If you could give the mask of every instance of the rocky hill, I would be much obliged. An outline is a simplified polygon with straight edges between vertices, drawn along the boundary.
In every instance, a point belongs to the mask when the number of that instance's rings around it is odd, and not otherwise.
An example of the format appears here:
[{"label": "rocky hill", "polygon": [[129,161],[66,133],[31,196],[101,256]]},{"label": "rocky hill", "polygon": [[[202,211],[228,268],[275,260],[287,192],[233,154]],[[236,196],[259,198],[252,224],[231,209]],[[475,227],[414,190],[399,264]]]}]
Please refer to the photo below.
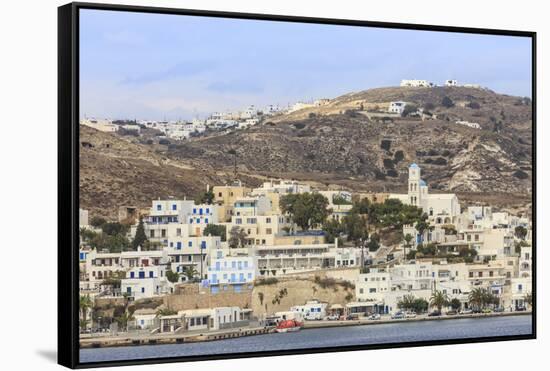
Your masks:
[{"label": "rocky hill", "polygon": [[[342,187],[357,191],[406,191],[407,166],[413,161],[419,164],[432,192],[452,191],[473,203],[483,203],[491,197],[491,203],[529,211],[530,194],[532,189],[532,115],[530,99],[497,94],[488,90],[469,88],[382,88],[347,94],[331,100],[329,104],[270,118],[251,128],[194,139],[165,146],[143,144],[136,138],[103,133],[81,126],[80,151],[81,173],[80,179],[81,205],[94,213],[115,218],[120,205],[148,207],[152,199],[171,197],[193,197],[209,185],[226,183],[234,177],[233,168],[236,155],[238,177],[247,185],[254,186],[268,178],[293,178],[322,187]],[[399,117],[385,113],[390,101],[402,100],[435,115],[436,119],[423,120],[419,117]],[[479,123],[481,130],[455,124],[459,120]],[[446,97],[452,101],[452,106],[441,104]]]},{"label": "rocky hill", "polygon": [[[486,192],[529,193],[531,189],[531,145],[532,141],[530,100],[502,95],[487,90],[468,88],[381,88],[350,94],[334,99],[326,106],[309,108],[272,118],[260,125],[244,130],[195,140],[170,147],[165,154],[173,159],[200,161],[220,169],[230,168],[234,160],[232,149],[236,152],[239,172],[316,181],[325,184],[344,184],[350,188],[380,190],[404,190],[408,164],[415,161],[422,167],[423,175],[433,190],[452,190],[458,192]],[[436,115],[437,119],[424,121],[417,117],[392,117],[383,113],[391,100],[407,101]],[[476,129],[457,124],[458,120],[480,123],[481,129]],[[453,107],[445,107],[441,103],[446,96],[454,103]]]},{"label": "rocky hill", "polygon": [[98,215],[116,220],[119,206],[150,207],[152,199],[161,198],[191,198],[205,190],[207,184],[214,185],[226,182],[228,175],[223,172],[218,172],[195,166],[184,161],[175,161],[161,155],[148,146],[134,142],[130,139],[107,133],[100,132],[94,129],[80,125],[80,207],[91,211],[92,216]]}]

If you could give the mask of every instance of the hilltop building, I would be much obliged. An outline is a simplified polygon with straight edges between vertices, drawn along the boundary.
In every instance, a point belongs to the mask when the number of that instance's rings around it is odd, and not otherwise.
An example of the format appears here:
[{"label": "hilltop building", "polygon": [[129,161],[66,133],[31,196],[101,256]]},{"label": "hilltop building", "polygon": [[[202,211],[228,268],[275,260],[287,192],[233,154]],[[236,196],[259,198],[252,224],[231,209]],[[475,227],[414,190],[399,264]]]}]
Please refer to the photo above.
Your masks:
[{"label": "hilltop building", "polygon": [[406,80],[401,80],[400,86],[403,87],[431,87],[435,86],[434,83],[430,82],[426,80],[418,80],[416,79],[408,80],[404,79]]}]

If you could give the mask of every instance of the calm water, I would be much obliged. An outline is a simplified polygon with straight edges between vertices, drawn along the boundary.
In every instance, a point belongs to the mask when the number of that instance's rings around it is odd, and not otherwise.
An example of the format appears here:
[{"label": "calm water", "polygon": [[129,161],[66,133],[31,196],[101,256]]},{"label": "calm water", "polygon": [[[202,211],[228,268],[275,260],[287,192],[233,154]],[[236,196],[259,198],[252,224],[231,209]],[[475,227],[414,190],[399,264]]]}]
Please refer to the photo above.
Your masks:
[{"label": "calm water", "polygon": [[182,344],[155,345],[91,349],[84,349],[80,351],[81,362],[92,362],[118,360],[141,359],[163,357],[177,357],[195,355],[209,355],[216,354],[293,349],[308,349],[321,347],[377,344],[418,341],[484,337],[489,336],[522,335],[531,334],[532,328],[532,318],[529,314],[520,316],[462,319],[450,320],[383,324],[375,325],[303,330],[295,333],[258,335],[218,341]]}]

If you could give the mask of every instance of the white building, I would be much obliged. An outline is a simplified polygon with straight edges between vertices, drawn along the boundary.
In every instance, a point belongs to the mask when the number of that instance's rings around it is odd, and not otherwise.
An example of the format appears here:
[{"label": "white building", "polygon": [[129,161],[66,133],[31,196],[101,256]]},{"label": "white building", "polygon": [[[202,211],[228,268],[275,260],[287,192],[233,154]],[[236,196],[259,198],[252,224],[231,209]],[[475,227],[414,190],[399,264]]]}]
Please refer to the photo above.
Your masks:
[{"label": "white building", "polygon": [[390,102],[388,109],[388,111],[389,113],[402,114],[407,104],[407,102],[401,101],[393,101],[395,102]]},{"label": "white building", "polygon": [[479,123],[464,121],[456,121],[456,124],[466,126],[475,129],[481,129],[481,127]]},{"label": "white building", "polygon": [[443,223],[453,223],[456,218],[460,215],[461,211],[459,200],[455,194],[430,194],[427,183],[421,179],[421,168],[414,163],[409,166],[408,194],[390,194],[390,198],[400,199],[403,203],[422,208],[425,213],[432,219],[439,217]]},{"label": "white building", "polygon": [[81,124],[92,128],[102,132],[114,133],[114,132],[118,131],[118,126],[114,124],[113,124],[111,120],[99,119],[90,118],[86,118],[81,121]]},{"label": "white building", "polygon": [[209,286],[212,293],[218,293],[229,289],[235,292],[239,292],[245,289],[251,288],[253,283],[256,278],[258,270],[256,257],[252,256],[238,255],[231,255],[231,250],[219,249],[211,252],[209,259],[210,263],[208,269],[208,274],[206,278]]},{"label": "white building", "polygon": [[409,80],[403,79],[405,80],[401,80],[400,86],[403,87],[433,87],[434,85],[433,83],[426,80],[420,80],[412,79],[414,80]]},{"label": "white building", "polygon": [[121,280],[121,292],[137,299],[169,294],[173,293],[173,284],[169,282],[166,276],[166,266],[141,266],[130,269],[126,274],[126,278]]},{"label": "white building", "polygon": [[458,86],[458,84],[457,80],[449,79],[451,80],[446,80],[444,85],[448,87],[454,87]]}]

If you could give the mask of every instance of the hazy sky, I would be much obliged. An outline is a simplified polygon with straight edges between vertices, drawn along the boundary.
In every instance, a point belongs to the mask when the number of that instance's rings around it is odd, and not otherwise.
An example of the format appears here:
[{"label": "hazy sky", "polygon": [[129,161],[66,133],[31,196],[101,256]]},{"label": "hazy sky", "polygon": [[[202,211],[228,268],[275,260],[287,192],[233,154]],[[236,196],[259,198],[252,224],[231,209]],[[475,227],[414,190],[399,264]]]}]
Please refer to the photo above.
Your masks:
[{"label": "hazy sky", "polygon": [[461,83],[477,83],[501,93],[523,96],[531,96],[531,41],[527,38],[357,27],[227,19],[91,10],[81,10],[81,104],[81,115],[108,118],[166,119],[189,119],[216,111],[243,109],[250,104],[262,107],[267,104],[285,105],[292,102],[326,97],[331,98],[353,91],[385,86],[398,86],[401,79],[426,79],[442,85],[445,79],[457,79]]}]

